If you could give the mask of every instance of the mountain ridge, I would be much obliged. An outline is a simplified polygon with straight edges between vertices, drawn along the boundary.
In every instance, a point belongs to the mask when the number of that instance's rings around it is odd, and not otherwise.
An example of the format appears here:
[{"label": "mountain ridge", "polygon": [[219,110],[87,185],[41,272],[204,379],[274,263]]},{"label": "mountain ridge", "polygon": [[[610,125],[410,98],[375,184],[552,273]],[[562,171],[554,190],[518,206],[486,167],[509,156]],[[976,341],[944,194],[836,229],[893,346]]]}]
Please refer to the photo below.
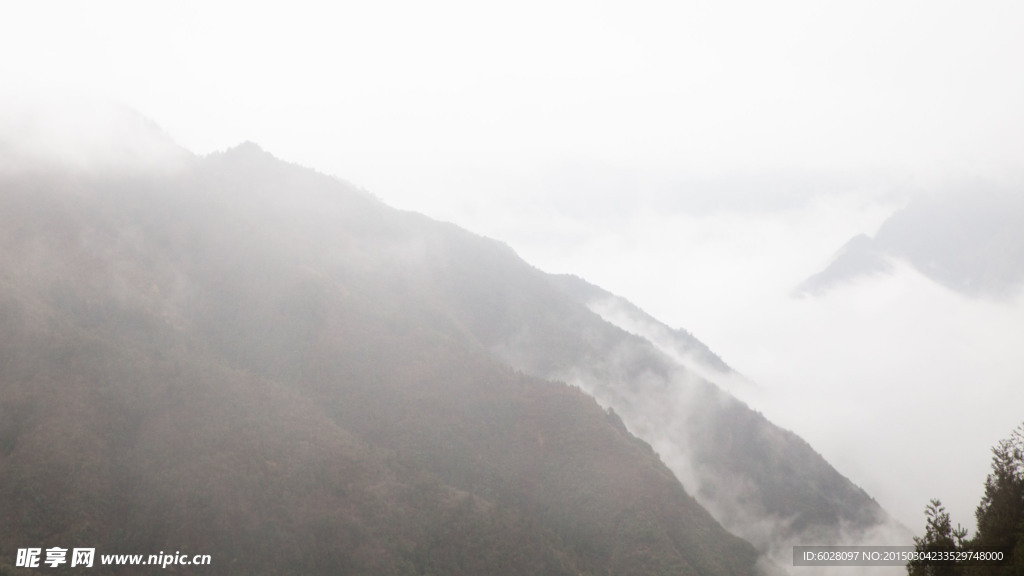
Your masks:
[{"label": "mountain ridge", "polygon": [[968,191],[943,191],[919,196],[887,218],[873,238],[860,233],[849,240],[826,267],[803,282],[793,292],[798,295],[815,296],[860,278],[889,274],[894,270],[893,261],[904,262],[934,282],[971,298],[1007,299],[1016,295],[1024,284],[1024,238],[1018,224],[1024,216],[1024,203],[1013,189],[990,184],[978,184]]},{"label": "mountain ridge", "polygon": [[219,573],[331,573],[361,571],[383,574],[529,574],[664,573],[742,576],[756,574],[760,556],[752,546],[728,533],[690,496],[646,444],[627,433],[619,420],[580,390],[516,372],[485,353],[486,329],[494,321],[512,323],[515,317],[472,318],[489,307],[446,308],[439,303],[478,294],[481,286],[505,279],[503,267],[482,268],[480,284],[456,282],[450,275],[466,261],[509,257],[509,248],[414,214],[397,211],[335,179],[244,149],[213,154],[175,175],[101,174],[4,179],[0,196],[0,336],[6,344],[0,352],[0,496],[11,504],[0,511],[0,567],[15,574],[14,551],[18,547],[89,546],[101,553],[151,553],[169,549],[212,555]]}]

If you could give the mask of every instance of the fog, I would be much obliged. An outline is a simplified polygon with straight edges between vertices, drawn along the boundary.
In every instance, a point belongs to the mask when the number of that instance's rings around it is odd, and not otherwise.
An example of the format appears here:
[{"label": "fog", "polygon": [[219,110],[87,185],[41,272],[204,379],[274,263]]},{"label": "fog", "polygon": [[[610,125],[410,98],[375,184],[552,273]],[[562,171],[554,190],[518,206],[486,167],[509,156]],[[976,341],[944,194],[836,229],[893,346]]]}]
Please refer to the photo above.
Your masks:
[{"label": "fog", "polygon": [[85,94],[35,93],[5,87],[0,94],[0,172],[47,170],[67,170],[97,173],[116,171],[176,171],[189,162],[190,154],[172,141],[154,122],[122,103]]},{"label": "fog", "polygon": [[719,382],[775,422],[800,434],[841,471],[862,487],[908,527],[920,531],[928,498],[941,497],[955,520],[971,527],[991,458],[988,449],[1023,420],[1024,372],[1017,349],[1024,334],[1024,298],[971,298],[939,285],[903,262],[894,261],[892,274],[861,277],[818,296],[797,296],[793,289],[804,279],[826,267],[834,252],[856,233],[873,234],[886,216],[904,204],[899,195],[837,192],[774,210],[743,211],[726,207],[707,213],[675,213],[639,208],[613,226],[605,222],[591,228],[608,230],[561,245],[563,252],[521,239],[526,258],[548,269],[569,270],[627,298],[663,322],[690,331],[751,382],[752,387]]},{"label": "fog", "polygon": [[[820,296],[797,298],[792,289],[827,265],[836,250],[857,233],[871,234],[916,195],[978,179],[1016,183],[1024,172],[1024,76],[1020,75],[1024,38],[1017,30],[1024,8],[1017,2],[857,2],[841,6],[816,2],[527,2],[496,8],[470,2],[289,3],[272,7],[231,2],[183,2],[154,8],[127,1],[20,3],[0,20],[0,76],[26,100],[68,96],[121,102],[156,122],[183,147],[201,155],[251,139],[278,156],[348,180],[397,207],[417,210],[506,242],[531,263],[549,272],[576,274],[630,300],[670,326],[687,329],[758,387],[746,400],[779,424],[796,432],[909,527],[920,531],[928,498],[941,497],[955,521],[971,525],[993,445],[1024,419],[1024,367],[1017,348],[1024,337],[1024,298],[970,298],[941,287],[900,261],[890,275],[863,278]],[[32,150],[100,150],[107,144],[28,130],[21,117],[0,116],[5,132],[32,139]],[[80,122],[108,112],[73,114]]]},{"label": "fog", "polygon": [[[774,408],[772,417],[786,416],[789,409],[805,409],[807,405],[792,403],[779,389],[769,390],[739,374],[724,371],[699,350],[687,349],[686,341],[620,298],[603,296],[588,301],[588,307],[611,323],[651,343],[683,370],[670,370],[668,375],[649,371],[637,374],[632,367],[649,352],[644,340],[624,339],[604,356],[552,375],[592,393],[602,405],[611,406],[634,434],[648,441],[681,482],[725,527],[751,542],[778,566],[792,566],[793,546],[806,544],[879,545],[912,545],[911,533],[894,518],[875,518],[869,527],[846,515],[834,524],[807,527],[800,516],[807,510],[779,514],[762,494],[766,488],[755,477],[726,473],[700,456],[706,433],[699,424],[703,414],[717,412],[739,431],[750,425],[729,412],[730,398],[722,394],[705,395],[700,379],[711,381],[758,409]],[[903,566],[881,567],[800,568],[801,572],[817,575],[876,576],[905,573]],[[750,437],[768,452],[780,448],[781,437],[763,429],[764,437]],[[799,466],[820,479],[821,471],[804,459]],[[791,444],[775,453],[775,457],[801,449]]]}]

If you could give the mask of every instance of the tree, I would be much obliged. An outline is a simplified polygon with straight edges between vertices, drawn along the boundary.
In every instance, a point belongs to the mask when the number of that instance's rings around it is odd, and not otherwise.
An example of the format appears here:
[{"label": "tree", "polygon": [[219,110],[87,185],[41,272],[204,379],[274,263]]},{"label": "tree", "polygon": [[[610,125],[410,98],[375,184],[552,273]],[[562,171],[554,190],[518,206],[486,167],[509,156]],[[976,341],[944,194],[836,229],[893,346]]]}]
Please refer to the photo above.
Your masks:
[{"label": "tree", "polygon": [[1001,574],[1024,574],[1024,423],[1015,429],[1008,439],[1001,440],[992,450],[992,471],[986,478],[984,495],[976,511],[977,531],[973,544],[977,547],[997,547],[1005,549],[1011,554],[1010,562],[994,573]]},{"label": "tree", "polygon": [[1024,423],[1015,429],[1007,439],[1001,441],[993,448],[992,471],[986,478],[984,495],[976,511],[977,531],[973,539],[966,539],[967,530],[958,526],[953,530],[949,515],[938,499],[933,499],[925,509],[926,527],[924,536],[914,538],[916,552],[950,550],[980,552],[998,550],[1008,556],[1005,563],[969,564],[965,563],[933,564],[917,561],[908,563],[907,567],[909,576],[1024,576]]},{"label": "tree", "polygon": [[[915,551],[920,552],[934,552],[954,550],[964,550],[967,544],[965,540],[967,531],[958,524],[956,529],[952,528],[950,516],[939,499],[932,499],[925,508],[926,522],[926,529],[923,537],[914,537]],[[908,564],[908,575],[913,576],[962,576],[964,572],[961,566],[953,564],[929,564],[922,561],[913,561]]]}]

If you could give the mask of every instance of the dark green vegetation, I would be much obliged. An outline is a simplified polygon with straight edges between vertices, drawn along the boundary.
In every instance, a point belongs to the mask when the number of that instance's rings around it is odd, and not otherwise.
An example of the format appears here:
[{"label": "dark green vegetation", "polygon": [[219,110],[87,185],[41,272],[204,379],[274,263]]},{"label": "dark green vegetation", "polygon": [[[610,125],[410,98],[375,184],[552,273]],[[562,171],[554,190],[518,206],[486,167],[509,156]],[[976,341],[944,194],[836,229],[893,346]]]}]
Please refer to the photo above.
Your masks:
[{"label": "dark green vegetation", "polygon": [[963,552],[1001,550],[1008,556],[1004,564],[963,564],[939,565],[917,562],[908,565],[909,576],[1019,576],[1024,573],[1024,423],[992,449],[992,472],[986,477],[984,493],[975,513],[977,530],[973,538],[967,538],[968,531],[959,525],[953,529],[951,519],[939,500],[932,500],[926,508],[926,524],[924,536],[915,538],[916,550],[924,552],[939,551],[958,551]]},{"label": "dark green vegetation", "polygon": [[[608,574],[753,575],[758,555],[752,545],[728,533],[689,495],[654,452],[580,389],[511,368],[494,350],[527,351],[510,343],[510,333],[529,343],[531,365],[550,368],[598,350],[604,336],[602,321],[501,245],[421,216],[389,209],[371,197],[331,178],[276,160],[252,145],[192,161],[175,174],[23,172],[2,177],[0,195],[0,571],[15,574],[14,555],[19,547],[95,547],[98,554],[210,554],[214,565],[193,574]],[[720,438],[729,462],[743,456],[728,438]]]}]

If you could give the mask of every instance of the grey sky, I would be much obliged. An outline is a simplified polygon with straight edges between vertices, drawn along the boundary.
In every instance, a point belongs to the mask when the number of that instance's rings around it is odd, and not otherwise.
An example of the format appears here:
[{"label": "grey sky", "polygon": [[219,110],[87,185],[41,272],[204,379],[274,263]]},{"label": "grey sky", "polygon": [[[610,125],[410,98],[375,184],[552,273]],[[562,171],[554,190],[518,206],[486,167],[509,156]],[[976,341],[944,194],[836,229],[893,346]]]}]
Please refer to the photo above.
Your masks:
[{"label": "grey sky", "polygon": [[502,5],[474,2],[183,2],[156,4],[111,1],[6,3],[0,43],[4,78],[52,89],[97,91],[125,101],[158,120],[180,143],[201,154],[251,138],[284,156],[345,176],[398,198],[384,174],[396,171],[518,166],[580,158],[646,169],[718,174],[737,170],[822,169],[953,170],[1000,169],[1022,157],[1024,79],[1018,74],[1023,10],[1017,2],[550,2],[528,1]]},{"label": "grey sky", "polygon": [[[824,265],[833,252],[855,233],[872,233],[910,194],[966,179],[1016,180],[1024,171],[1024,5],[1018,2],[875,1],[839,2],[458,2],[151,2],[101,1],[3,2],[0,12],[0,76],[6,89],[30,95],[85,94],[122,101],[150,117],[186,148],[202,154],[251,140],[278,156],[347,179],[398,207],[415,209],[508,242],[526,259],[548,271],[577,273],[632,300],[667,323],[688,329],[746,374],[780,391],[771,410],[916,529],[920,510],[931,496],[944,497],[955,517],[969,524],[987,465],[987,448],[1024,418],[958,395],[969,379],[1015,395],[1009,384],[1024,375],[1005,342],[1021,340],[1020,305],[973,302],[935,288],[909,272],[812,301],[792,301],[787,291]],[[860,403],[855,391],[869,381],[881,390],[901,389],[896,406],[912,410],[912,391],[935,387],[936,412],[913,409],[910,425],[882,408],[872,437],[830,397]],[[969,428],[955,447],[971,464],[949,484],[928,485],[926,475],[958,473],[941,466],[940,455],[919,456],[927,473],[914,474],[901,452],[921,453],[940,414]],[[945,330],[970,335],[967,350],[935,335]],[[883,457],[872,454],[882,438],[900,438]],[[799,411],[800,400],[816,399],[818,412]]]}]

